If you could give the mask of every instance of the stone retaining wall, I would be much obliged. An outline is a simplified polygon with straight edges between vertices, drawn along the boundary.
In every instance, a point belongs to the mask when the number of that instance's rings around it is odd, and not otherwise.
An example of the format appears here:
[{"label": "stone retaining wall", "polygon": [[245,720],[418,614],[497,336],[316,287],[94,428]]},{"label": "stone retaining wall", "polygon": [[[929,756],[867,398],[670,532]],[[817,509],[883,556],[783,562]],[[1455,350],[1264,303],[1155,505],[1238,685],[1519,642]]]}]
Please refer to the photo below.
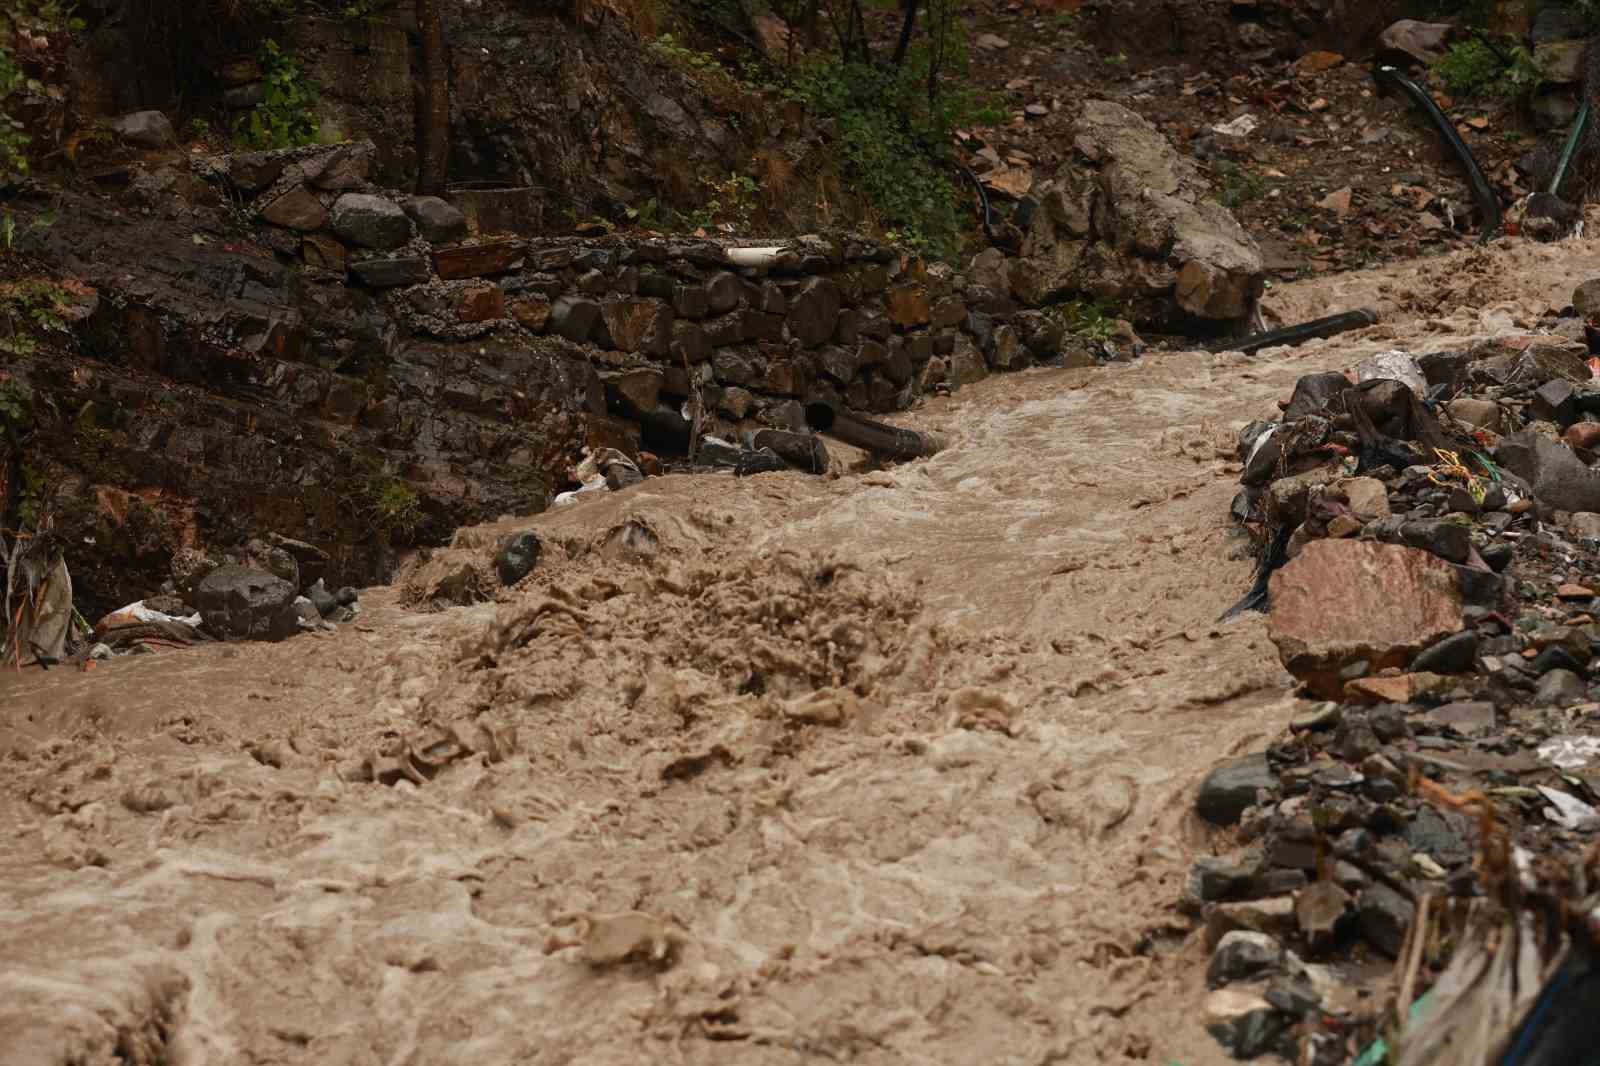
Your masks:
[{"label": "stone retaining wall", "polygon": [[445,200],[386,193],[366,184],[370,145],[241,155],[203,162],[198,169],[246,195],[266,243],[303,263],[308,275],[379,295],[406,332],[448,344],[539,337],[564,340],[593,367],[604,395],[608,443],[639,446],[639,423],[658,424],[698,388],[711,415],[732,430],[745,423],[795,425],[801,402],[823,399],[860,411],[883,413],[905,409],[931,388],[975,381],[995,369],[1015,369],[1059,353],[1062,332],[1039,312],[1018,312],[1009,296],[914,255],[851,237],[810,237],[764,244],[778,251],[767,264],[742,267],[732,259],[755,242],[699,239],[526,238],[469,232],[466,216]]},{"label": "stone retaining wall", "polygon": [[684,400],[696,391],[705,399],[706,431],[729,437],[756,426],[796,426],[804,402],[821,398],[867,413],[906,409],[919,395],[1058,354],[1061,332],[1042,312],[1016,310],[1008,291],[993,286],[995,252],[977,258],[967,276],[894,249],[843,237],[789,240],[766,266],[731,262],[743,242],[695,239],[533,239],[473,232],[452,204],[386,191],[368,181],[372,147],[355,144],[205,159],[131,170],[112,192],[37,204],[56,213],[52,225],[18,225],[20,249],[90,287],[75,312],[78,360],[40,353],[11,364],[64,418],[47,420],[28,461],[63,538],[78,545],[71,565],[91,607],[115,607],[159,588],[177,551],[227,550],[270,532],[308,542],[327,554],[330,584],[387,581],[398,545],[444,543],[456,527],[543,508],[587,445],[671,454],[685,439]]}]

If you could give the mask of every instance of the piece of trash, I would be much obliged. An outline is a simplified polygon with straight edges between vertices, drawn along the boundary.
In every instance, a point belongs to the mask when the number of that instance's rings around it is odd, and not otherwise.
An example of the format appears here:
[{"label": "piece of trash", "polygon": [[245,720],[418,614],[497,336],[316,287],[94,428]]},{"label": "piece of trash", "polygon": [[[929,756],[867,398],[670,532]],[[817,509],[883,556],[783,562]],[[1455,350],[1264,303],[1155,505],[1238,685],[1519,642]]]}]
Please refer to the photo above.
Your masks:
[{"label": "piece of trash", "polygon": [[201,625],[201,616],[198,611],[186,616],[173,615],[149,608],[141,600],[125,606],[102,617],[96,627],[96,632],[103,633],[111,629],[137,622],[176,623],[196,627]]},{"label": "piece of trash", "polygon": [[1392,350],[1369,357],[1355,368],[1358,383],[1376,380],[1395,380],[1403,383],[1420,399],[1425,398],[1427,391],[1427,381],[1416,361],[1408,353],[1398,350]]},{"label": "piece of trash", "polygon": [[1232,137],[1246,137],[1254,131],[1259,125],[1259,120],[1253,114],[1245,114],[1229,121],[1211,126],[1212,131],[1219,134]]},{"label": "piece of trash", "polygon": [[552,507],[561,506],[573,503],[582,495],[606,491],[608,487],[604,476],[597,474],[583,483],[579,489],[567,491],[557,495],[552,502]]},{"label": "piece of trash", "polygon": [[1554,736],[1536,749],[1539,758],[1557,769],[1568,770],[1584,767],[1600,756],[1600,737],[1572,735]]},{"label": "piece of trash", "polygon": [[1553,806],[1543,813],[1553,822],[1573,831],[1588,832],[1600,829],[1600,813],[1587,803],[1569,794],[1547,786],[1537,786],[1539,791]]}]

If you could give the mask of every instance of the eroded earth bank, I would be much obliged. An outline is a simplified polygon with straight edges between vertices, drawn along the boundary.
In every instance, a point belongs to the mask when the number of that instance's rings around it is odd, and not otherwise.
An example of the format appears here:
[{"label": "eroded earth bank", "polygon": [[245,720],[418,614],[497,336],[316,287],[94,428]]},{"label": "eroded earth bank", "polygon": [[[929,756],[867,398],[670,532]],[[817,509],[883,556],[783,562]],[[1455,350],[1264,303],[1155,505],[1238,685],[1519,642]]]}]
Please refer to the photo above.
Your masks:
[{"label": "eroded earth bank", "polygon": [[906,424],[947,434],[950,447],[928,460],[822,479],[798,473],[658,477],[530,518],[460,532],[456,545],[484,555],[512,528],[537,531],[542,563],[496,602],[429,613],[402,608],[399,588],[368,591],[357,623],[280,644],[211,645],[122,661],[115,670],[8,673],[0,681],[0,825],[0,1063],[44,1062],[986,1062],[1227,1061],[1202,1025],[1204,934],[1176,905],[1193,859],[1223,846],[1193,813],[1196,785],[1217,760],[1259,748],[1305,707],[1256,614],[1216,621],[1249,586],[1255,562],[1226,515],[1239,478],[1238,428],[1275,413],[1298,377],[1391,349],[1432,350],[1526,328],[1569,301],[1574,279],[1600,274],[1600,241],[1541,246],[1502,241],[1479,251],[1272,289],[1267,304],[1283,320],[1382,304],[1385,323],[1335,339],[1253,356],[1167,353],[1095,370],[1035,369],[983,381],[903,416]]}]

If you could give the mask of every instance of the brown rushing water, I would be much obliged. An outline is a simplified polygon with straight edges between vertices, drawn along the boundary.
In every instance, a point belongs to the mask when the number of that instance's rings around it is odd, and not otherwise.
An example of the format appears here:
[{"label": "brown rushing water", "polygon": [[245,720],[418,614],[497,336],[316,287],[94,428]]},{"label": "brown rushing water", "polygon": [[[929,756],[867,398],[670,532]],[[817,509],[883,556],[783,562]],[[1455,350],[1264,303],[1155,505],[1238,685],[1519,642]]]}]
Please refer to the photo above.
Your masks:
[{"label": "brown rushing water", "polygon": [[[1264,357],[1169,355],[1099,372],[1041,370],[987,380],[906,419],[950,435],[951,448],[928,461],[828,480],[797,475],[657,479],[547,515],[462,533],[468,547],[526,525],[546,539],[545,563],[502,603],[425,615],[404,611],[392,589],[368,592],[359,623],[283,644],[218,646],[0,679],[0,1062],[347,1063],[919,1062],[934,1063],[1224,1062],[1198,1021],[1203,953],[1171,909],[1187,867],[1208,842],[1189,810],[1194,786],[1216,760],[1261,744],[1295,707],[1260,617],[1214,621],[1247,587],[1252,569],[1227,521],[1234,433],[1243,420],[1270,416],[1297,376],[1395,346],[1424,351],[1527,323],[1600,269],[1600,244],[1577,242],[1551,248],[1515,246],[1287,287],[1268,301],[1288,321],[1383,301],[1391,319],[1362,335]],[[408,742],[421,751],[451,733],[474,751],[419,785],[354,781],[360,759]],[[630,519],[654,534],[655,558],[641,564],[602,547]],[[665,959],[610,963],[635,942]],[[578,921],[633,910],[651,918]]]}]

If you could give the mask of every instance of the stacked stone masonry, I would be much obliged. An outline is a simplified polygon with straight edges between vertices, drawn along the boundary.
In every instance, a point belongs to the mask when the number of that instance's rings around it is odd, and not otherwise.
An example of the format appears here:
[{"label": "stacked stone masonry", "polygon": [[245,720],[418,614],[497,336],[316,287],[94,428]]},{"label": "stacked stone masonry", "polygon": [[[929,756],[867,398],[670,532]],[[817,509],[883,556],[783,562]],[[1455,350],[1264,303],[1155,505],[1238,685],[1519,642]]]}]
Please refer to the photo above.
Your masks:
[{"label": "stacked stone masonry", "polygon": [[956,387],[1060,352],[1060,325],[991,285],[997,252],[980,255],[967,274],[849,236],[782,241],[762,265],[746,266],[752,242],[614,237],[535,239],[475,231],[451,202],[388,191],[370,181],[373,147],[358,143],[187,160],[187,165],[134,170],[110,197],[72,196],[51,226],[19,228],[22,250],[89,286],[75,326],[81,360],[21,359],[14,368],[59,409],[79,414],[54,426],[36,458],[63,536],[85,545],[72,565],[97,606],[116,607],[160,585],[177,550],[232,546],[272,532],[310,542],[329,555],[329,582],[359,585],[389,579],[399,546],[445,542],[457,526],[544,508],[586,445],[670,453],[686,438],[685,401],[696,392],[704,399],[705,431],[732,437],[757,426],[796,426],[805,402],[822,399],[865,413],[902,411],[934,387]]}]

